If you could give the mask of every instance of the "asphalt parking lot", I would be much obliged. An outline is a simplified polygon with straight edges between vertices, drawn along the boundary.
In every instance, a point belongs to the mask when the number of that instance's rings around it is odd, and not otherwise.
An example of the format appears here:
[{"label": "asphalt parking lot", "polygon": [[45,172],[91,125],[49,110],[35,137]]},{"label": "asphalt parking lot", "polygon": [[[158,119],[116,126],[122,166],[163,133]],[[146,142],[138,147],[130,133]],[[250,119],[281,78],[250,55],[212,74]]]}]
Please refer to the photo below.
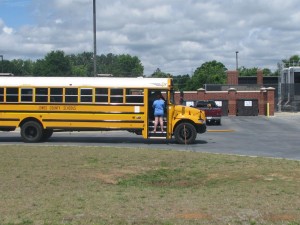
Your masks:
[{"label": "asphalt parking lot", "polygon": [[[214,126],[208,126],[208,132],[203,135],[203,137],[206,142],[203,146],[201,151],[217,153],[233,154],[253,156],[260,156],[280,158],[293,159],[300,160],[300,113],[276,113],[275,116],[269,117],[262,116],[254,117],[223,117],[222,126],[218,127]],[[212,132],[219,129],[226,131],[228,132]]]},{"label": "asphalt parking lot", "polygon": [[[161,140],[146,140],[139,136],[124,131],[110,132],[77,132],[55,133],[47,142],[43,143],[33,144],[42,146],[46,145],[102,146],[122,147],[145,148],[168,150],[203,152],[226,154],[246,155],[256,157],[256,156],[280,158],[295,160],[300,160],[300,113],[276,113],[275,116],[269,117],[262,116],[254,117],[222,117],[222,126],[208,126],[206,133],[197,135],[196,144],[188,145],[182,145],[176,144],[174,140],[169,141]],[[23,145],[19,132],[0,132],[0,145],[12,144]]]}]

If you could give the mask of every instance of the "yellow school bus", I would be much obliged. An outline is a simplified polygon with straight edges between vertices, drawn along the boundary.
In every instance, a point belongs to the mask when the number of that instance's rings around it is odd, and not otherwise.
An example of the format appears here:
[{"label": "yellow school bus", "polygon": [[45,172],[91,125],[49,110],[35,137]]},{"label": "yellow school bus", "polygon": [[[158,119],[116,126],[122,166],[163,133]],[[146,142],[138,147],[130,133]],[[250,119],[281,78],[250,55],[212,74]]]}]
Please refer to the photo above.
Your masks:
[{"label": "yellow school bus", "polygon": [[[26,142],[36,142],[45,141],[52,136],[53,132],[72,131],[103,131],[126,130],[141,135],[146,139],[152,138],[167,139],[174,137],[177,142],[181,144],[189,144],[194,142],[198,133],[202,133],[206,132],[205,115],[203,111],[193,108],[174,104],[174,95],[172,82],[172,78],[145,78],[141,77],[137,78],[103,77],[0,77],[0,131],[12,131],[19,127],[22,139]],[[154,116],[152,105],[157,91],[164,96],[166,105],[164,123],[164,132],[154,132]]]}]

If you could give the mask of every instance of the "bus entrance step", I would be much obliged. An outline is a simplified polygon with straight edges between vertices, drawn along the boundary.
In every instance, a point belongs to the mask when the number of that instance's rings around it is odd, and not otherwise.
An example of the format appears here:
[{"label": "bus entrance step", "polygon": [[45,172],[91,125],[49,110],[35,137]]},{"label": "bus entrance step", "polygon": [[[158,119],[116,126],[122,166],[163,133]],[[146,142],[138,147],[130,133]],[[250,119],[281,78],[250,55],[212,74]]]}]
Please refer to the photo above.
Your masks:
[{"label": "bus entrance step", "polygon": [[150,133],[149,131],[149,137],[153,138],[151,137],[162,138],[166,138],[166,132],[164,132],[158,131],[154,133],[152,130]]},{"label": "bus entrance step", "polygon": [[149,139],[166,139],[166,137],[156,137],[150,136]]}]

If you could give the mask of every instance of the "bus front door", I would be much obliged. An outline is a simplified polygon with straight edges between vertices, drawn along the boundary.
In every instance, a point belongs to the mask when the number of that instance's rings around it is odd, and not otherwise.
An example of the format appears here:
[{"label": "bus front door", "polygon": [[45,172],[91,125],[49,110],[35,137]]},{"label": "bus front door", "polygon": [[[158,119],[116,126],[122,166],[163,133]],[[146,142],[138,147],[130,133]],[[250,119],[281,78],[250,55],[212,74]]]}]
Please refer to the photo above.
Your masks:
[{"label": "bus front door", "polygon": [[[167,109],[166,104],[168,102],[164,99],[166,99],[167,95],[165,90],[149,90],[148,95],[148,136],[149,138],[158,139],[166,139],[167,137],[167,116],[166,118],[167,113]],[[159,124],[157,127],[156,132],[154,132],[155,123],[155,119],[154,112],[153,103],[157,98],[158,94],[159,96],[160,94],[165,102],[165,111],[163,119],[163,132],[161,132],[161,128]]]}]

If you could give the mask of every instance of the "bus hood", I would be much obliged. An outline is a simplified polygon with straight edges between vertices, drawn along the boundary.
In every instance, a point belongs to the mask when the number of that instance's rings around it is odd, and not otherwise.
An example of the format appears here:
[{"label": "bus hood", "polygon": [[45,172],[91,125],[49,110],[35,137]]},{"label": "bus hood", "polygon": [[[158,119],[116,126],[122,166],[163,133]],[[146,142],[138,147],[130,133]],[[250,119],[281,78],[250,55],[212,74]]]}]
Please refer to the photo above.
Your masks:
[{"label": "bus hood", "polygon": [[196,108],[180,105],[175,105],[174,116],[176,117],[185,118],[189,118],[193,117],[196,118],[202,122],[202,120],[204,124],[206,120],[205,113],[204,111]]}]

